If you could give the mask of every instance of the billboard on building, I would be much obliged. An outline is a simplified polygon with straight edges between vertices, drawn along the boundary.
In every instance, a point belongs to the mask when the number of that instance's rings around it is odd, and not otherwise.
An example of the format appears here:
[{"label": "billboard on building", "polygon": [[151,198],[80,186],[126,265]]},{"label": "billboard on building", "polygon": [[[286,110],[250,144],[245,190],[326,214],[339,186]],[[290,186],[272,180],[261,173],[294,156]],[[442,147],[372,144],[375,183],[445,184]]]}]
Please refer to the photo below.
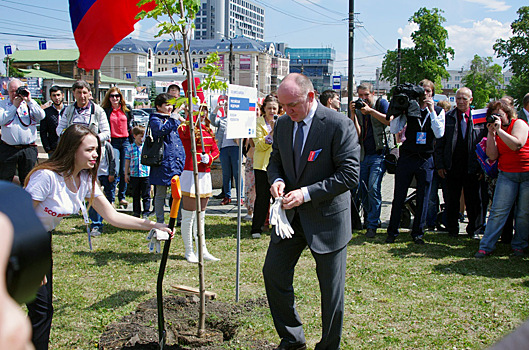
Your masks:
[{"label": "billboard on building", "polygon": [[250,70],[251,66],[251,55],[240,55],[240,70]]}]

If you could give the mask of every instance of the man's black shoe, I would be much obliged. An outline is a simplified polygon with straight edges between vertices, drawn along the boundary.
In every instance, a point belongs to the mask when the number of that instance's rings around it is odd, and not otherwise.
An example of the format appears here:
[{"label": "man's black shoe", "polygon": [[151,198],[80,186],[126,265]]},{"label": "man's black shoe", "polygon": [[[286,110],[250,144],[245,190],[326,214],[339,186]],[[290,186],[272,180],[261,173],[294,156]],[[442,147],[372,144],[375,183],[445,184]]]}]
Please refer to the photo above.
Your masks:
[{"label": "man's black shoe", "polygon": [[227,196],[225,194],[221,192],[222,193],[217,194],[219,195],[214,196],[215,199],[222,199]]},{"label": "man's black shoe", "polygon": [[419,245],[423,245],[425,244],[424,240],[420,237],[413,237],[413,239],[414,243]]},{"label": "man's black shoe", "polygon": [[392,235],[388,235],[385,241],[387,243],[395,243],[396,236]]},{"label": "man's black shoe", "polygon": [[369,238],[374,238],[376,235],[376,229],[370,228],[368,228],[366,232],[366,237]]},{"label": "man's black shoe", "polygon": [[307,348],[305,343],[301,344],[297,343],[295,344],[282,344],[278,347],[273,350],[306,350]]}]

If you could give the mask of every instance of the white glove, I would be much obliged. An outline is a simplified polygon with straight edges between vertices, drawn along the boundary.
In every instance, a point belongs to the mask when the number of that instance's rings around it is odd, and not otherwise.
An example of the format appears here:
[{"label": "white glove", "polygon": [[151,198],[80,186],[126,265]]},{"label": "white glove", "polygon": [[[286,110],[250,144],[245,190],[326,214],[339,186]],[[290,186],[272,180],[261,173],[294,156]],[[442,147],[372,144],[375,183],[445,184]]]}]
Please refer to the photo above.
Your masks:
[{"label": "white glove", "polygon": [[204,153],[205,154],[201,154],[201,162],[205,164],[209,164],[210,159],[209,155]]},{"label": "white glove", "polygon": [[277,197],[273,203],[270,208],[270,212],[269,221],[272,226],[275,226],[275,231],[278,236],[282,239],[288,238],[292,238],[294,232],[289,222],[284,209],[283,210],[282,205],[283,197]]},{"label": "white glove", "polygon": [[170,235],[166,232],[158,229],[153,228],[149,232],[146,238],[147,240],[151,240],[150,241],[148,245],[150,253],[156,251],[156,253],[160,253],[161,249],[160,241],[163,240],[168,240]]}]

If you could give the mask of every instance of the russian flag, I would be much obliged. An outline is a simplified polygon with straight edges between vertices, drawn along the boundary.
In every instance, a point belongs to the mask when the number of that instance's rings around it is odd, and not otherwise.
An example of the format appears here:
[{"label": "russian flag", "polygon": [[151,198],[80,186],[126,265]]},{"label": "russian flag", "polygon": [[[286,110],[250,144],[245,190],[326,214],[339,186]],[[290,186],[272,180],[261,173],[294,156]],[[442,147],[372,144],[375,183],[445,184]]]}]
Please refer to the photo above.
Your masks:
[{"label": "russian flag", "polygon": [[249,103],[249,111],[255,111],[256,109],[256,104],[254,103]]},{"label": "russian flag", "polygon": [[472,110],[471,112],[473,123],[474,125],[484,123],[486,123],[486,116],[487,108],[482,108],[484,109]]},{"label": "russian flag", "polygon": [[69,0],[70,15],[73,33],[80,52],[78,67],[86,70],[99,69],[104,58],[114,45],[120,41],[134,30],[134,24],[138,21],[135,17],[141,10],[150,11],[157,5],[154,1],[147,3],[140,8],[136,5],[139,0]]}]

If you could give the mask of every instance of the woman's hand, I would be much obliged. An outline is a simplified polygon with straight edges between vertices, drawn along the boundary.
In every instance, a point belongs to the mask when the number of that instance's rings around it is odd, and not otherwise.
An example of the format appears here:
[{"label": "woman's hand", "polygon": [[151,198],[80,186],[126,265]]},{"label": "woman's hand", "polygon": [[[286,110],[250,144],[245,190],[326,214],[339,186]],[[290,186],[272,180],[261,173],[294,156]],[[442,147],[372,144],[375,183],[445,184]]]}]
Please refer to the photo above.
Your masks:
[{"label": "woman's hand", "polygon": [[171,239],[174,238],[174,231],[169,228],[167,224],[161,223],[155,223],[154,226],[154,228],[167,232],[170,235]]}]

